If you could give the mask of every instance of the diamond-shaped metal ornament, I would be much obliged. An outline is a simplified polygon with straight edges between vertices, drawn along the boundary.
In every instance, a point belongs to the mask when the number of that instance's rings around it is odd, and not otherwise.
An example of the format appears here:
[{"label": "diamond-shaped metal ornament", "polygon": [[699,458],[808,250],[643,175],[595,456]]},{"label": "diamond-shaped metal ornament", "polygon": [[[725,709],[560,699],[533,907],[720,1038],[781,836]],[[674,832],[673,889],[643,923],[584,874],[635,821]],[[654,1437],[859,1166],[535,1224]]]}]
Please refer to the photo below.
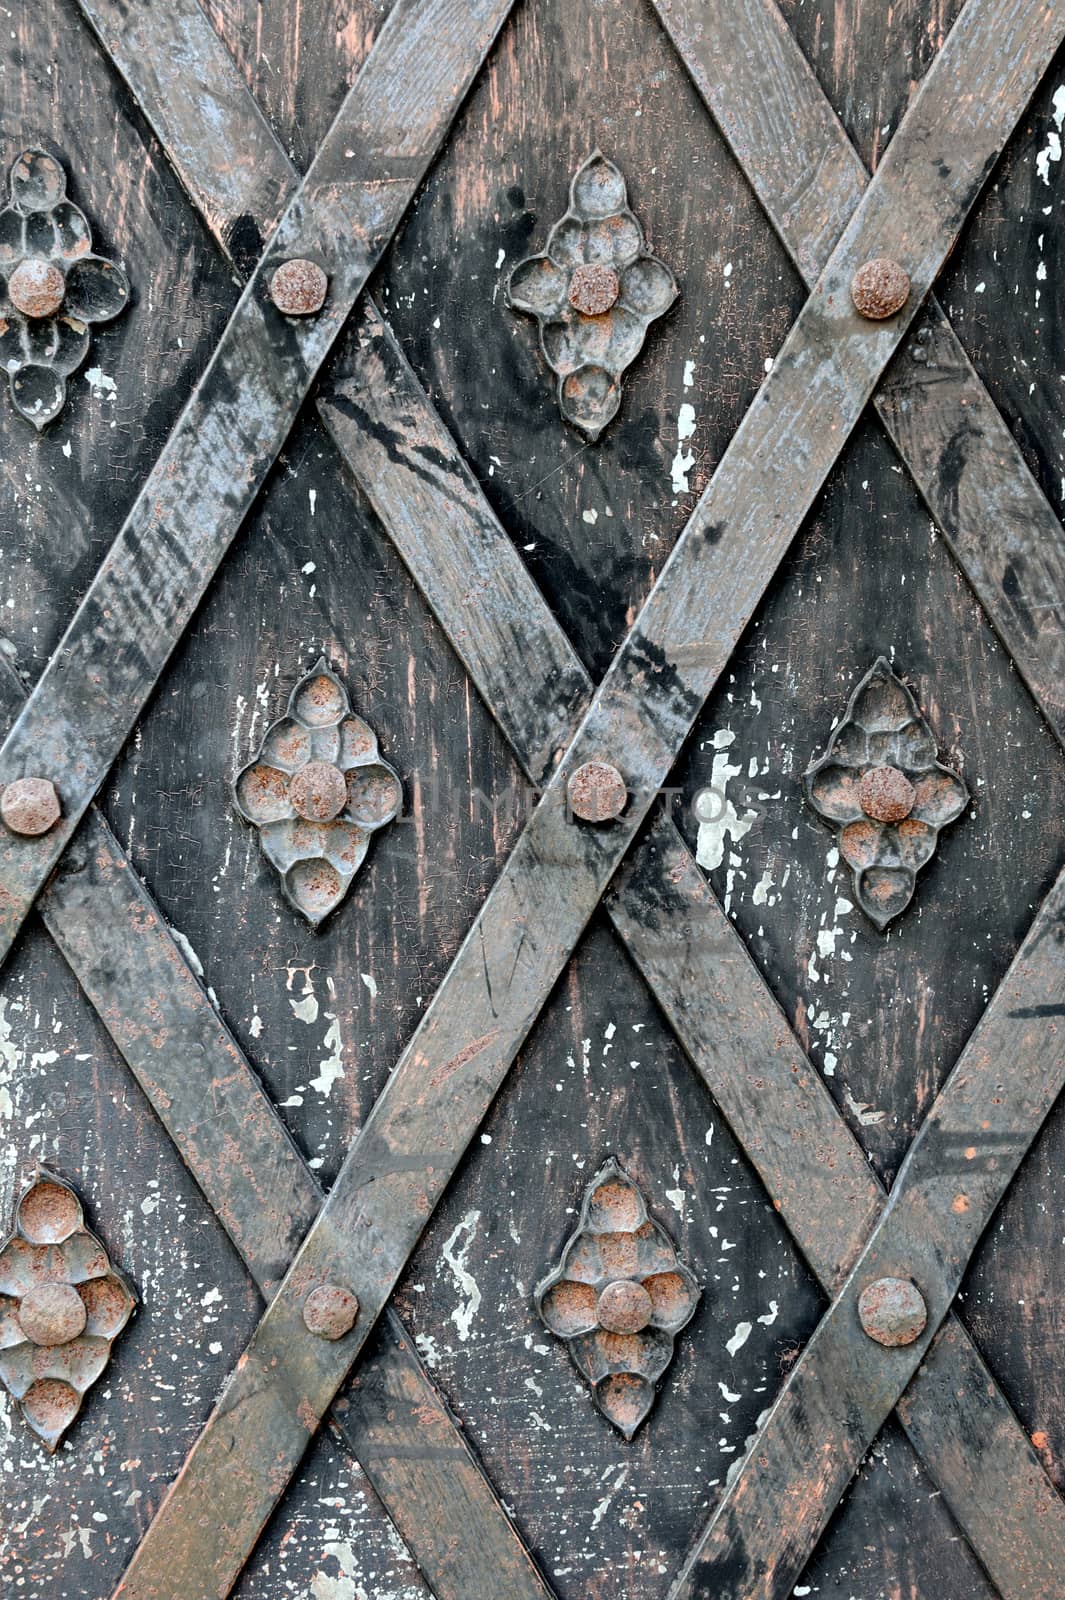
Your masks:
[{"label": "diamond-shaped metal ornament", "polygon": [[895,675],[885,657],[880,657],[856,688],[824,754],[809,767],[803,780],[811,806],[836,830],[840,852],[852,870],[855,896],[862,910],[881,930],[905,909],[914,894],[917,871],[933,857],[941,829],[958,818],[970,800],[964,780],[937,760],[937,742],[907,686]]},{"label": "diamond-shaped metal ornament", "polygon": [[522,260],[511,272],[506,289],[509,307],[537,318],[542,355],[557,378],[558,403],[564,419],[595,440],[620,409],[622,375],[640,353],[650,324],[668,310],[680,292],[672,272],[646,249],[642,228],[628,205],[626,181],[618,168],[597,150],[582,166],[571,181],[569,211],[550,231],[545,253]]},{"label": "diamond-shaped metal ornament", "polygon": [[403,802],[399,775],[379,756],[376,736],[366,722],[353,713],[347,691],[322,657],[291,693],[286,715],[270,725],[256,755],[234,780],[234,799],[241,816],[258,830],[263,852],[281,876],[283,892],[290,904],[316,927],[342,902],[367,853],[372,835],[396,818]]},{"label": "diamond-shaped metal ornament", "polygon": [[86,1227],[78,1194],[63,1180],[41,1167],[17,1202],[14,1229],[0,1249],[0,1380],[17,1401],[24,1419],[49,1452],[53,1452],[81,1409],[85,1393],[106,1369],[114,1340],[129,1321],[136,1304],[136,1293],[111,1262],[104,1244]]},{"label": "diamond-shaped metal ornament", "polygon": [[693,1317],[702,1290],[680,1259],[667,1233],[650,1215],[642,1192],[614,1158],[609,1158],[585,1190],[578,1226],[564,1247],[560,1263],[535,1289],[535,1306],[548,1329],[566,1343],[575,1366],[592,1387],[596,1405],[625,1438],[630,1440],[655,1403],[656,1386],[673,1358],[675,1337]]}]

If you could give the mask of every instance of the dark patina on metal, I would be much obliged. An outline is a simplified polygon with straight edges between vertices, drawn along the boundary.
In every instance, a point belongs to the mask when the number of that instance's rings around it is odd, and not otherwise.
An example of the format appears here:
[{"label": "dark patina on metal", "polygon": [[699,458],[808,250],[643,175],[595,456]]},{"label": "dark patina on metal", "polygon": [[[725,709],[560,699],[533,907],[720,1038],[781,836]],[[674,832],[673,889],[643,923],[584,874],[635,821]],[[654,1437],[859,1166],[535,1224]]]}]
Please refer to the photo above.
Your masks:
[{"label": "dark patina on metal", "polygon": [[357,1297],[345,1288],[332,1284],[318,1286],[304,1301],[303,1318],[308,1331],[320,1338],[332,1341],[339,1340],[349,1332],[357,1320],[359,1305]]},{"label": "dark patina on metal", "polygon": [[910,292],[910,278],[900,264],[888,258],[875,258],[863,263],[854,274],[851,284],[851,295],[855,308],[862,317],[871,320],[884,320],[898,313],[907,302]]},{"label": "dark patina on metal", "polygon": [[54,785],[48,778],[28,777],[15,780],[6,786],[0,796],[0,818],[11,832],[26,837],[39,836],[49,831],[61,815],[59,799]]},{"label": "dark patina on metal", "polygon": [[623,813],[628,800],[627,790],[623,779],[617,768],[606,762],[594,760],[582,764],[570,777],[567,787],[568,804],[573,814],[581,820],[596,824],[615,820]]},{"label": "dark patina on metal", "polygon": [[567,1344],[572,1361],[592,1387],[597,1406],[626,1438],[631,1438],[653,1406],[657,1383],[672,1360],[675,1337],[693,1316],[701,1291],[693,1276],[678,1259],[674,1245],[660,1225],[650,1217],[643,1193],[613,1157],[608,1160],[586,1188],[577,1229],[565,1244],[560,1264],[535,1289],[535,1306],[548,1329]]},{"label": "dark patina on metal", "polygon": [[933,856],[941,829],[959,817],[970,799],[962,778],[938,761],[936,740],[909,690],[892,670],[886,658],[880,657],[853,692],[843,719],[833,733],[824,756],[811,765],[803,778],[810,805],[836,830],[840,852],[851,868],[857,903],[880,930],[904,910],[914,894],[917,872]]},{"label": "dark patina on metal", "polygon": [[569,211],[551,230],[545,253],[522,260],[511,272],[507,286],[508,305],[537,319],[542,355],[557,379],[558,404],[564,418],[594,440],[617,413],[621,399],[621,375],[640,353],[650,324],[668,310],[680,292],[671,271],[647,250],[640,225],[629,207],[625,180],[618,168],[597,150],[582,166],[571,181]]},{"label": "dark patina on metal", "polygon": [[281,264],[272,275],[269,286],[270,297],[278,310],[289,316],[303,316],[314,315],[322,309],[328,292],[328,278],[321,266],[307,258],[293,258]]},{"label": "dark patina on metal", "polygon": [[114,319],[129,300],[129,283],[121,268],[92,251],[91,229],[83,213],[66,197],[66,177],[59,162],[45,150],[28,149],[17,158],[10,170],[10,199],[0,212],[0,364],[7,373],[14,407],[39,430],[58,416],[65,402],[67,379],[81,366],[89,351],[89,325]]},{"label": "dark patina on metal", "polygon": [[887,1277],[877,1280],[863,1290],[858,1301],[858,1314],[864,1332],[877,1343],[889,1348],[906,1346],[916,1341],[927,1326],[928,1312],[923,1295],[911,1281],[894,1277]]},{"label": "dark patina on metal", "polygon": [[403,802],[399,775],[379,757],[376,734],[352,711],[347,691],[322,657],[291,693],[286,715],[269,727],[254,759],[238,774],[232,791],[241,816],[258,829],[263,852],[281,876],[284,893],[290,904],[316,927],[341,903],[367,853],[372,834],[394,820]]},{"label": "dark patina on metal", "polygon": [[52,1173],[40,1167],[17,1203],[14,1229],[0,1250],[0,1379],[13,1396],[29,1426],[51,1453],[80,1411],[85,1393],[106,1369],[114,1340],[131,1317],[137,1299],[128,1281],[112,1266],[105,1246],[85,1226],[81,1204],[73,1188]]}]

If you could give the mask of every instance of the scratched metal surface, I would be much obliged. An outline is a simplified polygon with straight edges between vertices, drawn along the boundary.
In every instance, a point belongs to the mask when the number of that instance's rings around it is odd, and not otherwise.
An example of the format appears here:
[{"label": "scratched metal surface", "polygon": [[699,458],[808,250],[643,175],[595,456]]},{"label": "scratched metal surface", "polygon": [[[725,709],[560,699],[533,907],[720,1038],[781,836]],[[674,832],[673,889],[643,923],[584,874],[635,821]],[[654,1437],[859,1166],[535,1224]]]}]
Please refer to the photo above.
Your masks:
[{"label": "scratched metal surface", "polygon": [[[189,938],[234,1027],[325,1183],[442,973],[523,820],[518,772],[369,514],[353,511],[336,454],[313,422],[302,422],[105,795],[107,813],[177,927]],[[794,275],[640,0],[524,3],[375,287],[417,368],[584,658],[598,674],[647,589],[802,300]],[[658,1596],[821,1302],[612,934],[594,927],[422,1246],[401,1295],[422,1347],[562,1596]],[[728,831],[712,879],[880,1171],[891,1175],[917,1118],[973,1025],[1060,861],[1065,767],[873,424],[858,434],[706,718],[680,777],[688,792],[722,778],[742,818],[750,788],[782,794],[748,832]],[[147,1302],[116,1350],[113,1371],[53,1467],[12,1426],[3,1443],[2,1561],[28,1595],[96,1596],[117,1574],[255,1321],[242,1270],[44,939],[34,931],[3,983],[0,1131],[6,1166],[43,1155],[79,1183],[98,1227]],[[0,411],[5,627],[30,671],[47,656],[134,495],[237,292],[72,15],[33,16],[33,60],[62,62],[62,90],[5,47],[4,141],[52,131],[80,180],[75,193],[142,288],[129,317],[96,335],[99,372],[38,448]],[[408,786],[415,819],[365,870],[334,925],[316,939],[283,908],[253,839],[230,813],[224,784],[320,646],[328,647]],[[504,313],[497,284],[558,210],[569,172],[597,137],[624,167],[653,244],[682,280],[683,298],[629,375],[624,414],[593,452],[560,426],[525,324]],[[571,1225],[581,1180],[611,1148],[632,1160],[708,1290],[650,1420],[631,1448],[613,1436],[530,1311],[529,1292]],[[885,942],[838,909],[843,880],[828,881],[829,833],[801,807],[797,777],[877,649],[895,643],[949,758],[958,755],[979,800],[920,881],[916,904]],[[1061,76],[1051,78],[943,286],[957,325],[1059,511],[1053,275],[1039,280],[1036,214],[1056,200],[1060,162],[1039,175]],[[1052,1120],[974,1270],[962,1311],[1054,1469],[1061,1462],[1065,1397],[1054,1357],[1052,1301],[1063,1130]],[[236,1592],[256,1599],[413,1600],[425,1590],[363,1482],[324,1437],[314,1447]],[[863,1468],[803,1583],[877,1600],[887,1578],[909,1600],[981,1600],[989,1592],[897,1429],[889,1428]],[[212,7],[286,145],[305,166],[386,8],[375,4],[252,5]],[[897,120],[909,83],[882,66],[897,51],[926,66],[944,18],[918,0],[894,8],[890,33],[867,4],[786,8],[867,160]],[[105,156],[132,178],[91,183]]]}]

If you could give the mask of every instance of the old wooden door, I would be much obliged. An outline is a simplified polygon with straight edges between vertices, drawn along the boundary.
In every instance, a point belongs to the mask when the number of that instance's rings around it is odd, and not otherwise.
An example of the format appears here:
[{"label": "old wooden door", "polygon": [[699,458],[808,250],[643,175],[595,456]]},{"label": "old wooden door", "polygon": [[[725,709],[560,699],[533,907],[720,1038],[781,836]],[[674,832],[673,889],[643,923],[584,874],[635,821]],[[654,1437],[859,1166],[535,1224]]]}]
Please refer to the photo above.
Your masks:
[{"label": "old wooden door", "polygon": [[1065,570],[1060,277],[1065,0],[203,0],[22,0],[4,11],[0,316],[3,533],[0,792],[2,1575],[12,1597],[281,1600],[786,1600],[1056,1600],[1065,1589],[1065,1367],[1062,1362],[1065,1030]]}]

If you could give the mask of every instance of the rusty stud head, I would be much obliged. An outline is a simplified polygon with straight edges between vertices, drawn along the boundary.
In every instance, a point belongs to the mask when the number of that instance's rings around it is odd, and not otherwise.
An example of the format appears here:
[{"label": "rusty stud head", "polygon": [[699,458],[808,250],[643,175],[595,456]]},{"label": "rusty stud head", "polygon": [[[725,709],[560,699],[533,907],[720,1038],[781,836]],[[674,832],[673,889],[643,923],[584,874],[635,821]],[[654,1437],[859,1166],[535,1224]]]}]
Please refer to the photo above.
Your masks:
[{"label": "rusty stud head", "polygon": [[309,761],[294,774],[289,785],[289,800],[299,816],[310,822],[328,822],[337,817],[347,801],[347,785],[343,772],[330,762]]},{"label": "rusty stud head", "polygon": [[324,1284],[312,1291],[305,1301],[303,1308],[303,1320],[308,1330],[318,1337],[331,1341],[336,1341],[344,1337],[354,1325],[358,1316],[359,1304],[354,1294],[338,1285]]},{"label": "rusty stud head", "polygon": [[864,773],[859,783],[858,796],[862,809],[868,817],[883,823],[896,823],[905,819],[912,811],[916,798],[916,789],[904,773],[892,766],[882,766]]},{"label": "rusty stud head", "polygon": [[887,1277],[871,1283],[862,1292],[858,1301],[859,1320],[864,1331],[871,1339],[886,1347],[906,1346],[918,1339],[926,1326],[928,1318],[925,1300],[916,1286],[909,1280]]},{"label": "rusty stud head", "polygon": [[618,274],[614,267],[607,264],[580,264],[574,268],[570,278],[568,296],[571,306],[585,316],[599,316],[609,311],[617,301],[620,291],[620,282]]},{"label": "rusty stud head", "polygon": [[269,287],[270,296],[276,308],[287,316],[304,316],[313,315],[320,311],[325,301],[328,287],[328,277],[317,263],[304,258],[293,258],[281,264],[273,273]]},{"label": "rusty stud head", "polygon": [[640,1332],[650,1324],[653,1311],[651,1296],[643,1285],[632,1280],[614,1280],[601,1291],[597,1302],[596,1313],[599,1326],[608,1332],[620,1334],[632,1334]]},{"label": "rusty stud head", "polygon": [[568,796],[570,808],[576,817],[591,823],[602,823],[614,820],[624,811],[628,797],[624,781],[616,767],[608,763],[594,760],[582,764],[571,776],[568,783]]},{"label": "rusty stud head", "polygon": [[60,817],[60,804],[54,785],[49,779],[35,777],[28,777],[15,780],[7,785],[0,796],[0,817],[11,832],[24,836],[37,836],[46,834]]},{"label": "rusty stud head", "polygon": [[54,314],[61,307],[65,293],[65,279],[61,270],[51,262],[37,258],[28,258],[19,263],[8,282],[8,293],[12,303],[22,314],[31,319],[40,319]]},{"label": "rusty stud head", "polygon": [[29,1290],[20,1302],[17,1315],[20,1327],[27,1340],[38,1346],[53,1347],[68,1343],[83,1332],[87,1321],[87,1307],[73,1285],[56,1282],[42,1282]]},{"label": "rusty stud head", "polygon": [[862,264],[854,274],[851,284],[851,295],[855,308],[861,316],[871,320],[884,320],[896,314],[905,305],[910,293],[910,279],[905,270],[896,262],[887,258],[875,258]]}]

